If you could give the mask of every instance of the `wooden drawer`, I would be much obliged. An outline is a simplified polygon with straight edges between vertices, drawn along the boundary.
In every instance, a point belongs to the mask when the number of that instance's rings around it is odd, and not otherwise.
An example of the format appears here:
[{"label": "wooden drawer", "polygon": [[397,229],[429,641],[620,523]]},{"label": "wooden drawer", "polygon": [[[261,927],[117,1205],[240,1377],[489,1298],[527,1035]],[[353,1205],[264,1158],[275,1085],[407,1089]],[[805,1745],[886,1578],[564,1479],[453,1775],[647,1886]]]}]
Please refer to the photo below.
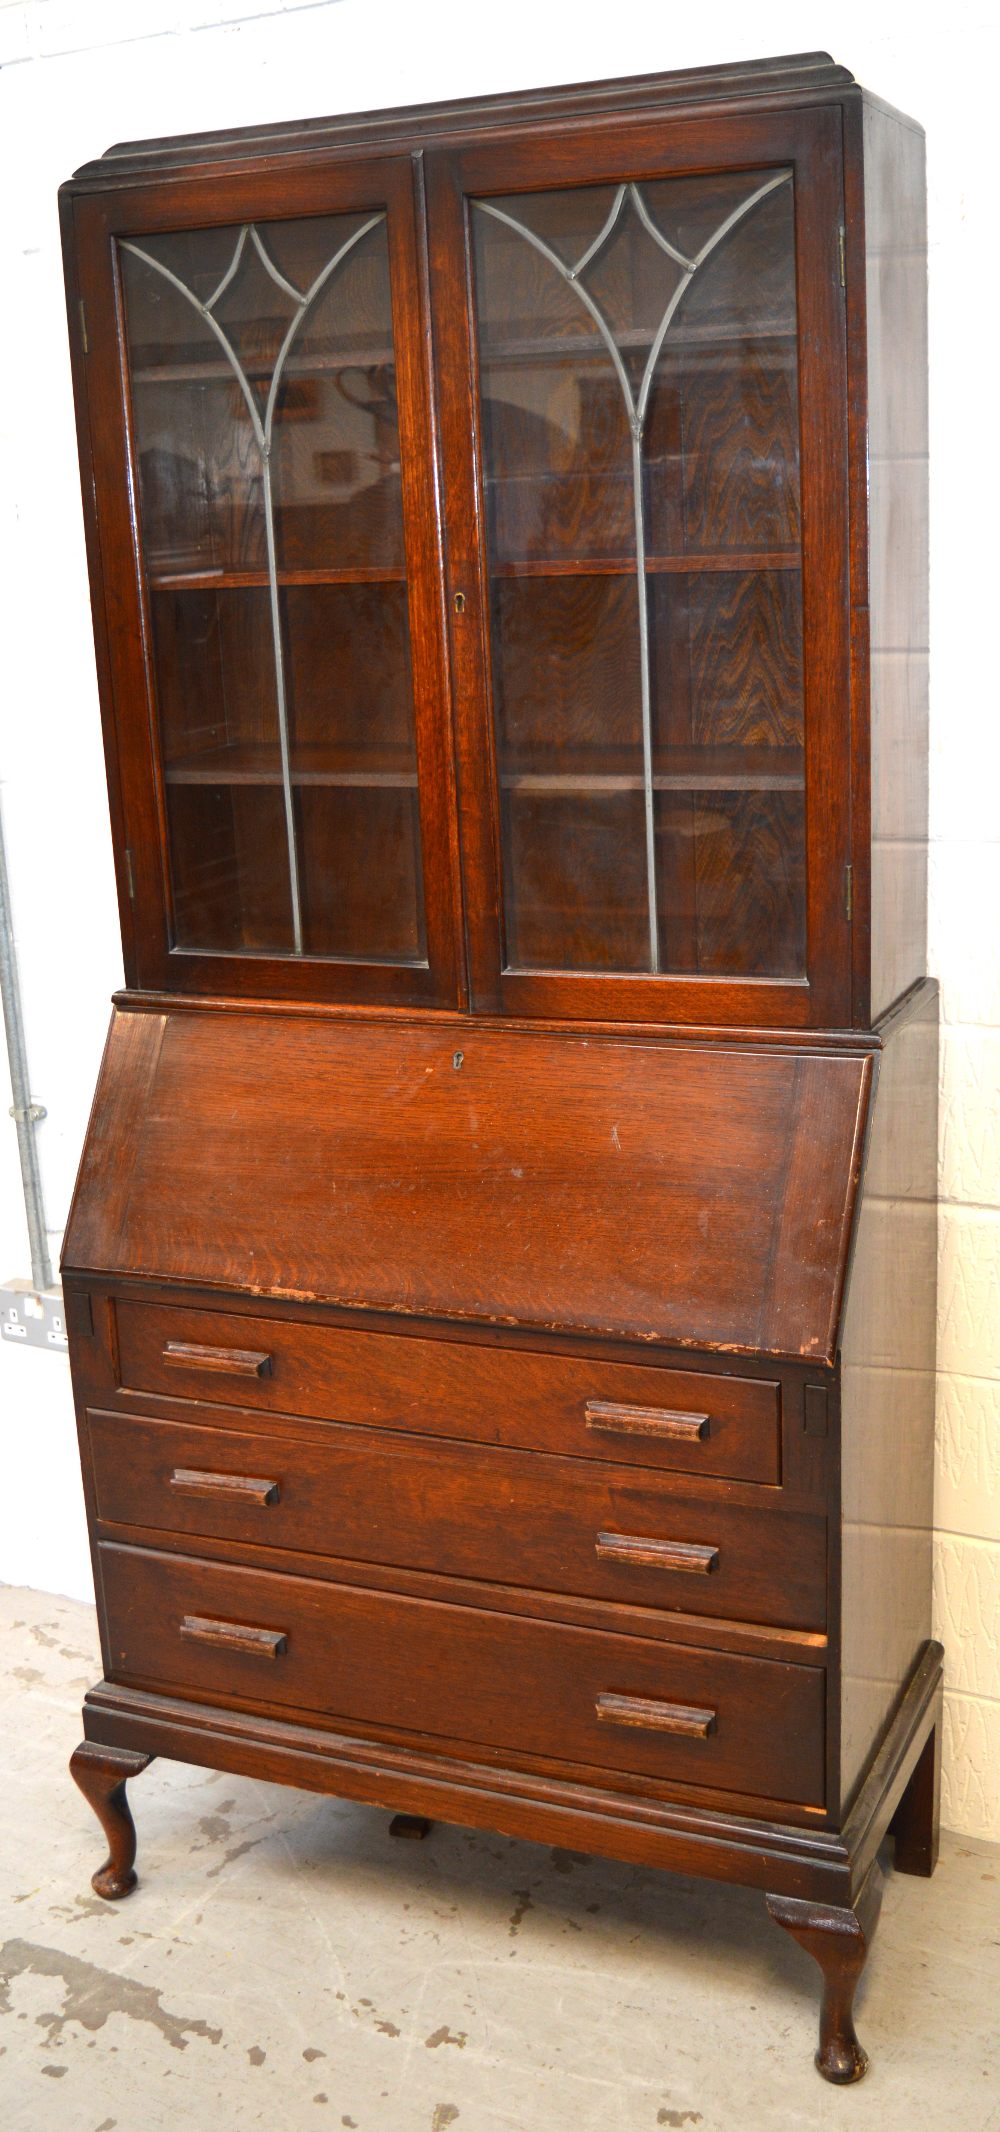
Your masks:
[{"label": "wooden drawer", "polygon": [[125,1389],[183,1399],[388,1427],[716,1476],[776,1484],[780,1476],[779,1385],[770,1381],[619,1363],[392,1334],[375,1333],[124,1300],[116,1304],[120,1382]]},{"label": "wooden drawer", "polygon": [[441,1746],[466,1743],[516,1761],[519,1753],[804,1804],[823,1803],[823,1672],[813,1668],[467,1608],[105,1543],[99,1549],[111,1677],[131,1685],[322,1716],[343,1729],[378,1733],[380,1727],[427,1736]]},{"label": "wooden drawer", "polygon": [[825,1519],[769,1507],[763,1511],[676,1491],[675,1481],[633,1468],[342,1426],[289,1438],[277,1427],[245,1432],[96,1412],[88,1416],[98,1511],[103,1520],[194,1536],[209,1536],[532,1588],[798,1628],[821,1629],[825,1619]]}]

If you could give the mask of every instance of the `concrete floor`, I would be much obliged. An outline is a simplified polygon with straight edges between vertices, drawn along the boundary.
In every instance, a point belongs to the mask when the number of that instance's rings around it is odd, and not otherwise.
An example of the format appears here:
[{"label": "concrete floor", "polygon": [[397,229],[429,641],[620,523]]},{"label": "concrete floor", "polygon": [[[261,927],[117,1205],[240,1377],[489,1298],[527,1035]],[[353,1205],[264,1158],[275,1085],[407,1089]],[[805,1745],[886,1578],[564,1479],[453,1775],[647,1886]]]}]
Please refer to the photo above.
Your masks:
[{"label": "concrete floor", "polygon": [[93,1898],[88,1877],[103,1855],[98,1825],[66,1774],[84,1690],[100,1673],[93,1610],[41,1594],[0,1588],[3,1789],[0,1832],[0,2124],[5,2132],[270,2132],[656,2132],[662,2127],[741,2132],[850,2125],[852,2132],[1000,2132],[1000,1849],[949,1836],[933,1883],[889,1875],[881,1926],[859,1999],[859,2028],[874,2063],[865,2083],[846,2092],[829,2089],[813,2071],[818,1977],[809,1958],[767,1920],[759,1896],[439,1825],[424,1844],[390,1841],[384,1812],[160,1762],[130,1788],[139,1829],[141,1888],[122,1905]]}]

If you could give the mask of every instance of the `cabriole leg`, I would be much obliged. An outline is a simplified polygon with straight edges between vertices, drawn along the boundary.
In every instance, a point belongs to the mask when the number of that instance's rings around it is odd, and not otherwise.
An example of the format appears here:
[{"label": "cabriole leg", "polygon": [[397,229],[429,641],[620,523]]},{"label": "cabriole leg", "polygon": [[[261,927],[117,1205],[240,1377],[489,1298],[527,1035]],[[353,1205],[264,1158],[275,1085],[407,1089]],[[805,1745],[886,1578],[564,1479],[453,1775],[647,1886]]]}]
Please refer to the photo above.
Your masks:
[{"label": "cabriole leg", "polygon": [[869,2059],[858,2041],[853,2022],[854,1998],[875,1931],[881,1905],[883,1883],[877,1860],[873,1865],[853,1908],[828,1907],[792,1897],[766,1896],[768,1912],[815,1959],[823,1976],[823,1998],[820,2022],[820,2040],[815,2062],[823,2077],[834,2084],[847,2084],[863,2078]]},{"label": "cabriole leg", "polygon": [[102,1746],[86,1740],[75,1750],[70,1763],[70,1772],[102,1825],[109,1845],[109,1857],[91,1879],[96,1894],[110,1900],[123,1898],[135,1888],[137,1876],[134,1869],[136,1833],[125,1790],[127,1780],[142,1773],[152,1760],[151,1756],[124,1749]]},{"label": "cabriole leg", "polygon": [[939,1847],[942,1723],[940,1714],[927,1740],[890,1826],[895,1838],[895,1867],[902,1872],[929,1877],[937,1864]]}]

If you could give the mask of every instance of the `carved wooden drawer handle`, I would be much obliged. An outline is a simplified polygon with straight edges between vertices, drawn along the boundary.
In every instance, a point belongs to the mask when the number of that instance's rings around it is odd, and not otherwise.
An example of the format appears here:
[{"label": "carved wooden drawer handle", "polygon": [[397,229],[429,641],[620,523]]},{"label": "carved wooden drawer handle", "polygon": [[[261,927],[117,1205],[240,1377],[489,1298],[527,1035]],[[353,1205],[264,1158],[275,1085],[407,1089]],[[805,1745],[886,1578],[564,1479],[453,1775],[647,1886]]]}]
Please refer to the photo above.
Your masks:
[{"label": "carved wooden drawer handle", "polygon": [[227,1374],[256,1378],[271,1375],[272,1357],[270,1352],[218,1347],[168,1340],[163,1350],[162,1359],[168,1365],[202,1369]]},{"label": "carved wooden drawer handle", "polygon": [[263,1506],[276,1504],[280,1499],[280,1483],[267,1479],[206,1470],[175,1468],[170,1477],[169,1486],[181,1494],[212,1499],[232,1497],[241,1502],[250,1502]]},{"label": "carved wooden drawer handle", "polygon": [[686,1706],[610,1693],[598,1695],[595,1707],[598,1720],[605,1723],[661,1731],[678,1736],[703,1739],[715,1732],[717,1713],[712,1709]]},{"label": "carved wooden drawer handle", "polygon": [[287,1649],[287,1633],[189,1615],[182,1618],[180,1625],[180,1634],[191,1641],[272,1660],[284,1655]]},{"label": "carved wooden drawer handle", "polygon": [[585,1425],[588,1430],[616,1436],[641,1436],[668,1441],[691,1443],[705,1440],[709,1433],[709,1416],[705,1414],[653,1409],[591,1399],[585,1406]]},{"label": "carved wooden drawer handle", "polygon": [[601,1559],[688,1573],[707,1574],[715,1572],[719,1566],[719,1549],[715,1546],[664,1540],[600,1531],[596,1541],[596,1554]]}]

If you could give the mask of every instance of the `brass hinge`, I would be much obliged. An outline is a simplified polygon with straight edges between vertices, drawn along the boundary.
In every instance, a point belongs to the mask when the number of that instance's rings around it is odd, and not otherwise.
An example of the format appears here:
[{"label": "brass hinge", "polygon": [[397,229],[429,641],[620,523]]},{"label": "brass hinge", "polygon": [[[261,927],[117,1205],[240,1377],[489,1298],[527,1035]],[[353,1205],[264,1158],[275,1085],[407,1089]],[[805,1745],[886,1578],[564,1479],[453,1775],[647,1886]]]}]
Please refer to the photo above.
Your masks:
[{"label": "brass hinge", "polygon": [[79,318],[83,349],[85,355],[89,354],[89,344],[85,304],[82,296],[78,301]]},{"label": "brass hinge", "polygon": [[853,918],[853,865],[849,864],[845,867],[845,914],[847,923],[851,925]]},{"label": "brass hinge", "polygon": [[136,894],[132,850],[126,846],[124,853],[124,859],[129,900],[134,903]]},{"label": "brass hinge", "polygon": [[839,278],[841,288],[846,288],[846,259],[845,255],[846,237],[845,227],[841,225],[838,232]]}]

